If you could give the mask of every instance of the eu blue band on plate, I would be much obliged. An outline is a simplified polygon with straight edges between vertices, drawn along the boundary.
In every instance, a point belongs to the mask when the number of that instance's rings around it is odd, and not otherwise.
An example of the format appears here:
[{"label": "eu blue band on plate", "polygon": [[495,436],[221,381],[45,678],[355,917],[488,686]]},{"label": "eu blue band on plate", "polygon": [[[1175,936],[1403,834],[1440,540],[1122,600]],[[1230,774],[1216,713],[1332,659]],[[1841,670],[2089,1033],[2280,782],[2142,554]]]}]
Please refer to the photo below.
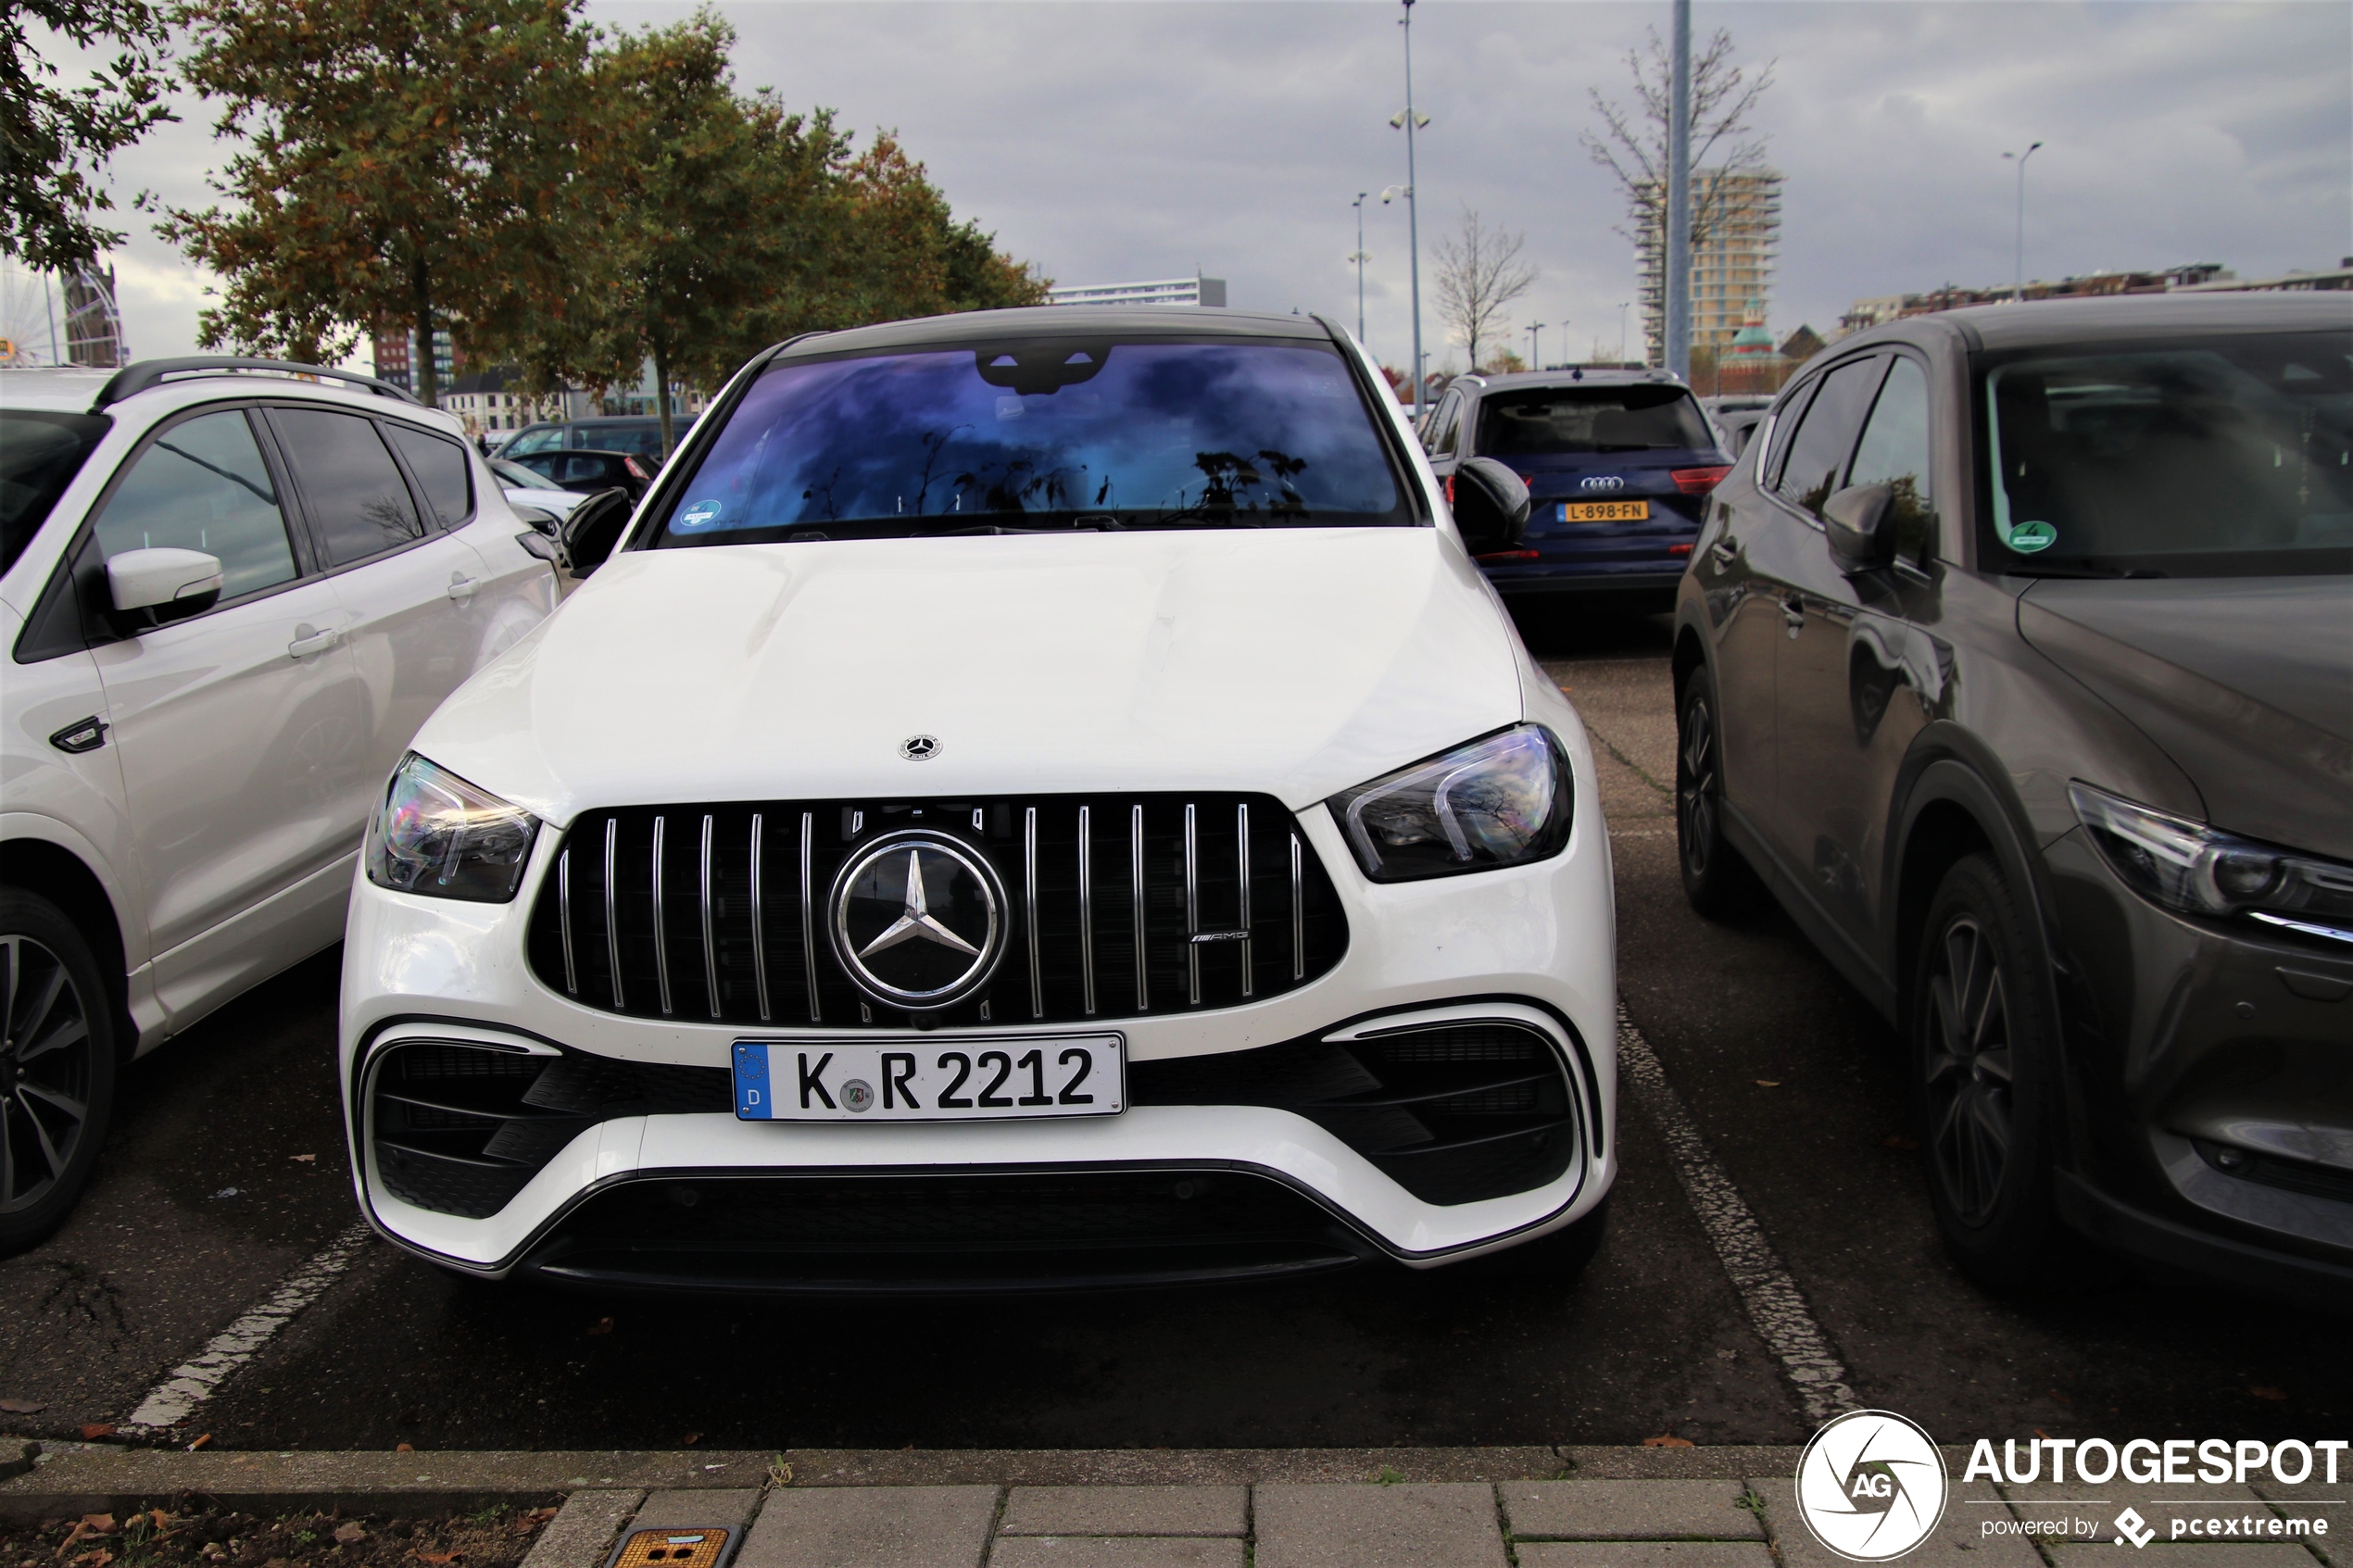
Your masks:
[{"label": "eu blue band on plate", "polygon": [[738,1118],[764,1118],[773,1114],[769,1085],[768,1050],[765,1046],[739,1043],[734,1047],[736,1059],[735,1085]]}]

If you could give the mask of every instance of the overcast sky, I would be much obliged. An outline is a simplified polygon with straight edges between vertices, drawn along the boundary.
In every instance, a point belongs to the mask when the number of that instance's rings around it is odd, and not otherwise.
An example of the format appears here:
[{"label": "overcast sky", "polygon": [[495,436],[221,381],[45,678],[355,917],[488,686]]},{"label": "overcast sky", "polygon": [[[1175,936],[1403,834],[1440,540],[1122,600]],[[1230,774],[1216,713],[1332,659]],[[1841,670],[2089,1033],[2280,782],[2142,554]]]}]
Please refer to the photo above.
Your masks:
[{"label": "overcast sky", "polygon": [[[2016,187],[2001,152],[2043,140],[2028,172],[2024,260],[2032,277],[2213,260],[2249,275],[2333,265],[2353,250],[2353,7],[2341,3],[2179,5],[1982,0],[1702,1],[1694,30],[1730,29],[1742,61],[1775,71],[1756,120],[1787,182],[1772,329],[1830,328],[1852,299],[2010,276]],[[1403,202],[1382,207],[1378,193],[1406,179],[1404,138],[1385,123],[1405,97],[1399,6],[1363,0],[1112,0],[858,3],[787,0],[719,6],[739,31],[738,82],[776,87],[792,106],[832,106],[851,128],[894,127],[956,207],[1059,282],[1094,282],[1205,273],[1228,279],[1232,307],[1356,316],[1353,198],[1365,190],[1366,339],[1399,366],[1408,358],[1408,251]],[[1542,278],[1511,313],[1515,325],[1545,321],[1544,356],[1614,354],[1635,273],[1619,199],[1578,143],[1594,121],[1588,91],[1624,92],[1624,54],[1668,7],[1585,0],[1420,0],[1414,24],[1415,100],[1433,122],[1418,142],[1426,345],[1441,360],[1430,251],[1467,207],[1525,237]],[[191,351],[204,280],[143,231],[116,257],[131,345],[140,357]],[[218,154],[201,105],[116,162],[115,188],[197,202]],[[609,26],[679,20],[688,5],[593,3],[589,17]]]}]

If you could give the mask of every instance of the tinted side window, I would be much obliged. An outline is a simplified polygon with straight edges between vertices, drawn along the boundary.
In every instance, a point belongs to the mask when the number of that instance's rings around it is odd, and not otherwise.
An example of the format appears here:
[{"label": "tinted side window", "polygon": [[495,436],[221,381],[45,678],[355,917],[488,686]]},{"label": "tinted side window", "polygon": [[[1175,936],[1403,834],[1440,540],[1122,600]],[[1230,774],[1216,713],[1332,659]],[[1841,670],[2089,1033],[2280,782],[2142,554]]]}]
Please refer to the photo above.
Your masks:
[{"label": "tinted side window", "polygon": [[1928,381],[1919,362],[1900,357],[1894,360],[1865,427],[1847,482],[1851,485],[1885,483],[1894,495],[1890,518],[1895,529],[1896,553],[1901,558],[1924,562],[1935,550],[1935,522],[1930,472],[1931,425]]},{"label": "tinted side window", "polygon": [[40,530],[57,498],[79,471],[85,458],[112,425],[110,418],[80,414],[0,410],[0,572],[5,572]]},{"label": "tinted side window", "polygon": [[1449,393],[1444,398],[1433,416],[1433,433],[1428,449],[1433,456],[1450,455],[1454,451],[1465,401],[1460,394]]},{"label": "tinted side window", "polygon": [[465,450],[454,441],[399,424],[389,424],[385,428],[421,486],[442,528],[455,527],[472,512],[472,468]]},{"label": "tinted side window", "polygon": [[355,416],[323,410],[277,408],[271,416],[292,458],[307,511],[310,515],[326,564],[333,567],[359,560],[424,536],[425,530],[406,483],[372,421]]},{"label": "tinted side window", "polygon": [[245,413],[228,410],[186,420],[164,431],[136,458],[106,504],[93,529],[101,555],[107,558],[142,547],[175,547],[205,551],[222,561],[224,600],[292,580],[297,572],[278,496]]},{"label": "tinted side window", "polygon": [[1838,488],[1864,416],[1886,366],[1885,359],[1874,357],[1848,363],[1830,372],[1789,438],[1778,489],[1783,498],[1818,516],[1822,503]]}]

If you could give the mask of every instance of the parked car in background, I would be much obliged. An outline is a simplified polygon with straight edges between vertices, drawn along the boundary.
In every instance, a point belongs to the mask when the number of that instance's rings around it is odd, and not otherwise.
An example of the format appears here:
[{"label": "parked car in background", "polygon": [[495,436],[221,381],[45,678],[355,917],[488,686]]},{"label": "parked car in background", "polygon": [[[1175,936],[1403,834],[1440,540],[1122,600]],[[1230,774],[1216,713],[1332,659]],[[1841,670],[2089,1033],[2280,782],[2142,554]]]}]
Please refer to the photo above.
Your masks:
[{"label": "parked car in background", "polygon": [[1433,468],[1443,483],[1470,458],[1491,458],[1508,465],[1529,488],[1532,513],[1524,536],[1512,549],[1481,558],[1479,564],[1499,591],[1520,608],[1576,608],[1642,614],[1668,608],[1697,532],[1705,498],[1730,463],[1690,389],[1666,371],[1575,370],[1456,377],[1435,405],[1421,432]]},{"label": "parked car in background", "polygon": [[543,514],[560,522],[587,496],[585,492],[558,488],[545,475],[509,460],[493,457],[486,464],[511,505]]},{"label": "parked car in background", "polygon": [[[1531,664],[1468,558],[1510,544],[1527,493],[1500,463],[1459,464],[1450,508],[1370,360],[1337,326],[1302,317],[1059,307],[938,317],[796,339],[748,367],[638,511],[626,542],[534,640],[457,694],[418,736],[375,828],[347,938],[341,1049],[357,1187],[372,1223],[403,1248],[462,1273],[644,1290],[1008,1292],[1290,1276],[1362,1265],[1430,1268],[1504,1249],[1557,1281],[1592,1253],[1614,1173],[1615,997],[1609,856],[1588,743],[1572,706]],[[853,683],[809,678],[854,648]]]},{"label": "parked car in background", "polygon": [[1901,1030],[1932,1204],[1950,1251],[1981,1282],[2027,1286],[2064,1275],[2089,1239],[2312,1305],[2353,1305],[2353,309],[2343,295],[2245,294],[1970,308],[1902,320],[1844,339],[1788,388],[1730,479],[1718,488],[1677,607],[1679,833],[1685,890],[1703,913],[1736,911],[1756,874],[1828,958]]},{"label": "parked car in background", "polygon": [[1768,408],[1724,410],[1714,417],[1721,447],[1735,459],[1744,451],[1749,441],[1767,416]]},{"label": "parked car in background", "polygon": [[[509,436],[491,455],[510,458],[559,450],[596,450],[629,453],[640,458],[648,472],[659,470],[664,458],[659,420],[650,417],[607,416],[556,422],[541,422],[529,425]],[[673,417],[673,445],[683,445],[696,421],[681,414]]]},{"label": "parked car in background", "polygon": [[10,659],[0,691],[0,949],[6,1032],[0,1043],[0,1253],[28,1247],[65,1218],[99,1153],[121,1063],[184,1030],[232,997],[339,939],[362,832],[418,725],[450,691],[538,624],[557,597],[543,540],[519,521],[451,417],[421,408],[396,388],[337,371],[270,361],[204,358],[145,362],[115,372],[55,369],[0,373],[0,621]]},{"label": "parked car in background", "polygon": [[496,459],[510,468],[535,474],[540,484],[585,495],[611,488],[624,489],[634,501],[642,497],[650,484],[653,468],[627,452],[564,449],[535,452]]}]

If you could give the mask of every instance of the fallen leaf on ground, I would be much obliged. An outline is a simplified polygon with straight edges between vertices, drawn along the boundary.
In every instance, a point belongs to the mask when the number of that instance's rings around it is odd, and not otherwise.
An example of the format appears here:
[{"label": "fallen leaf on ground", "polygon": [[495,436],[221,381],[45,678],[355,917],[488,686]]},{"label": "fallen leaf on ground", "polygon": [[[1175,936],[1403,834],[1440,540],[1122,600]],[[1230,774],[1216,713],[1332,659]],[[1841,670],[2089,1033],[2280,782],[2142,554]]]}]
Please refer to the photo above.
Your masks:
[{"label": "fallen leaf on ground", "polygon": [[702,1436],[701,1432],[691,1432],[685,1435],[681,1440],[682,1446],[692,1446],[698,1442]]},{"label": "fallen leaf on ground", "polygon": [[112,1424],[86,1424],[81,1429],[82,1436],[84,1441],[92,1441],[114,1435],[116,1428]]},{"label": "fallen leaf on ground", "polygon": [[357,1521],[342,1524],[333,1532],[333,1539],[343,1544],[354,1544],[365,1538],[367,1532]]},{"label": "fallen leaf on ground", "polygon": [[2283,1401],[2288,1398],[2287,1394],[2280,1388],[2265,1386],[2250,1386],[2249,1393],[2254,1397],[2269,1400]]},{"label": "fallen leaf on ground", "polygon": [[116,1527],[116,1521],[112,1513],[90,1513],[82,1516],[81,1523],[95,1533],[111,1533]]},{"label": "fallen leaf on ground", "polygon": [[1781,1086],[1781,1081],[1758,1079],[1755,1083],[1759,1086],[1771,1087]]},{"label": "fallen leaf on ground", "polygon": [[90,1549],[74,1558],[69,1568],[105,1568],[114,1561],[114,1554],[108,1549],[102,1547]]},{"label": "fallen leaf on ground", "polygon": [[412,1444],[402,1442],[396,1445],[395,1452],[406,1453],[415,1451]]},{"label": "fallen leaf on ground", "polygon": [[44,1402],[12,1398],[0,1398],[0,1411],[14,1413],[39,1413],[46,1408]]},{"label": "fallen leaf on ground", "polygon": [[1641,1446],[1657,1448],[1691,1448],[1695,1446],[1692,1441],[1670,1435],[1662,1435],[1642,1439]]},{"label": "fallen leaf on ground", "polygon": [[186,1446],[186,1451],[195,1452],[208,1445],[211,1441],[212,1434],[207,1433],[200,1436]]},{"label": "fallen leaf on ground", "polygon": [[2048,1398],[2066,1405],[2070,1405],[2074,1402],[2070,1398],[2056,1390],[2047,1390]]},{"label": "fallen leaf on ground", "polygon": [[461,1559],[463,1555],[459,1550],[443,1553],[418,1551],[414,1554],[420,1561],[435,1568],[442,1568]]},{"label": "fallen leaf on ground", "polygon": [[168,1529],[173,1522],[173,1517],[160,1509],[150,1510],[148,1516],[155,1529],[159,1532]]},{"label": "fallen leaf on ground", "polygon": [[290,1156],[293,1160],[302,1162],[315,1162],[317,1157],[315,1153],[302,1153]]},{"label": "fallen leaf on ground", "polygon": [[603,1317],[585,1331],[586,1336],[598,1336],[610,1334],[615,1326],[614,1320],[610,1317]]}]

